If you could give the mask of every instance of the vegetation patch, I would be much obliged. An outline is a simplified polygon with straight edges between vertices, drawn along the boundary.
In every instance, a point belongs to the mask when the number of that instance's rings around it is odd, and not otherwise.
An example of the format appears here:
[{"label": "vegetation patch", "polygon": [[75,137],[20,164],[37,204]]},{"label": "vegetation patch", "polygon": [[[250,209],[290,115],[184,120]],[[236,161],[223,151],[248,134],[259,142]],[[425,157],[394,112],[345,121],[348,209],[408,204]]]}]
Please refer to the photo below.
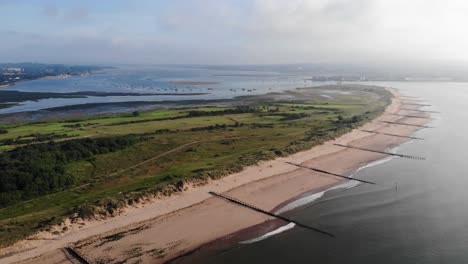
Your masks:
[{"label": "vegetation patch", "polygon": [[69,163],[82,160],[92,160],[95,155],[103,154],[120,150],[137,143],[144,138],[132,135],[124,136],[104,138],[91,138],[72,140],[60,142],[51,142],[44,144],[35,144],[19,147],[7,152],[0,153],[0,208],[14,203],[61,190],[79,183],[73,175],[66,173],[65,167]]}]

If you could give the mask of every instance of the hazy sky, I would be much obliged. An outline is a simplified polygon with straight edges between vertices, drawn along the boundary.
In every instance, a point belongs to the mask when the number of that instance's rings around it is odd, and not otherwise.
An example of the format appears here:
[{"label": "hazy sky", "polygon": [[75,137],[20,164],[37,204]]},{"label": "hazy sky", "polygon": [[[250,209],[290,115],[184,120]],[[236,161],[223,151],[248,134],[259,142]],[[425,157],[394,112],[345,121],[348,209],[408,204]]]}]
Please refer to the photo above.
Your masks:
[{"label": "hazy sky", "polygon": [[171,63],[226,64],[271,63],[362,62],[420,60],[468,61],[468,1],[458,0],[209,0],[61,0],[0,0],[0,61],[27,61],[73,63],[145,63],[150,64]]}]

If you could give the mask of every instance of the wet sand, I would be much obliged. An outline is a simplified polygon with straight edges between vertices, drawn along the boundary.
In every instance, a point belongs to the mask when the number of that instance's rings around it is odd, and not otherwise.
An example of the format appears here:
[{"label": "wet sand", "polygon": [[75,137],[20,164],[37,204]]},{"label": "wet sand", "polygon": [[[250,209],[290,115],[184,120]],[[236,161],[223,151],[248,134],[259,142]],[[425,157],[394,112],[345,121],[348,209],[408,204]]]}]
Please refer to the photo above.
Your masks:
[{"label": "wet sand", "polygon": [[[211,196],[207,191],[213,191],[226,194],[266,210],[272,210],[304,193],[341,183],[343,179],[315,172],[286,163],[290,162],[318,168],[335,173],[348,175],[368,163],[386,157],[386,155],[377,153],[345,148],[333,144],[337,143],[384,151],[388,148],[398,145],[410,139],[364,132],[357,129],[335,140],[285,158],[280,158],[250,167],[239,173],[233,174],[200,187],[188,186],[188,190],[170,197],[165,197],[149,200],[144,204],[126,210],[121,216],[104,220],[70,224],[65,224],[70,231],[59,235],[52,235],[47,232],[40,233],[7,249],[0,250],[0,255],[14,251],[26,250],[0,260],[4,263],[12,263],[16,261],[23,263],[62,263],[65,256],[60,249],[73,243],[76,250],[93,262],[113,263],[123,261],[146,263],[162,263],[175,257],[189,253],[205,244],[270,220],[269,217]],[[404,117],[391,114],[398,112],[404,115],[424,115],[401,109],[401,100],[395,90],[395,98],[384,114],[361,128],[363,129],[401,135],[409,135],[420,128],[379,122],[383,120],[416,124],[426,124],[428,119]],[[419,106],[405,105],[404,108],[415,109]]]}]

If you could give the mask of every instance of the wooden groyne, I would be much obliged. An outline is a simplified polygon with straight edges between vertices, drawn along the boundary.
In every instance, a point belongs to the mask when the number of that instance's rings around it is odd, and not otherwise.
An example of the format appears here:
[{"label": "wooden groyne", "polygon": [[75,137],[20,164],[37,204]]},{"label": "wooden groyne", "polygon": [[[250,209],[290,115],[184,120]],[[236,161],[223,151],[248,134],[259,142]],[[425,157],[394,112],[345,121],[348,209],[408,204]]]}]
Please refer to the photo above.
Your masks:
[{"label": "wooden groyne", "polygon": [[432,127],[423,125],[419,125],[406,123],[397,122],[387,121],[378,121],[381,122],[391,124],[402,125],[411,126],[425,128],[434,128]]},{"label": "wooden groyne", "polygon": [[64,254],[69,262],[73,264],[81,264],[81,262],[79,261],[70,254],[65,248],[61,248],[61,250]]},{"label": "wooden groyne", "polygon": [[63,248],[64,253],[70,261],[70,262],[74,263],[85,264],[91,264],[92,262],[84,256],[83,256],[78,252],[71,246],[70,246]]},{"label": "wooden groyne", "polygon": [[307,229],[326,235],[330,237],[335,237],[335,235],[317,228],[311,227],[309,226],[288,218],[266,211],[262,209],[249,204],[232,197],[226,196],[228,195],[221,194],[211,191],[208,193],[219,198],[221,198],[233,203],[258,212],[287,222],[293,223],[298,226]]},{"label": "wooden groyne", "polygon": [[418,102],[427,101],[422,99],[417,98],[413,99],[414,98],[405,98],[399,97],[401,98],[403,102]]},{"label": "wooden groyne", "polygon": [[404,158],[420,160],[425,160],[425,158],[421,157],[414,156],[402,154],[393,153],[384,151],[375,150],[364,148],[346,145],[339,144],[335,143],[334,145],[346,148],[356,149],[364,151],[372,152],[377,153],[388,155],[401,157]]},{"label": "wooden groyne", "polygon": [[317,172],[321,173],[338,177],[350,180],[352,180],[360,182],[374,185],[378,185],[377,183],[369,181],[359,179],[337,174],[323,170],[307,166],[286,161],[285,163],[287,163],[298,167],[308,169]]},{"label": "wooden groyne", "polygon": [[389,114],[392,115],[404,117],[415,118],[430,119],[434,119],[430,117],[420,116],[408,115],[396,114]]},{"label": "wooden groyne", "polygon": [[422,138],[409,136],[393,134],[381,132],[366,130],[359,130],[361,131],[369,133],[378,134],[380,134],[390,136],[405,138],[419,140],[425,140]]},{"label": "wooden groyne", "polygon": [[403,105],[408,105],[423,106],[432,106],[428,104],[423,104],[413,103],[403,103]]},{"label": "wooden groyne", "polygon": [[411,109],[402,108],[399,110],[413,111],[417,112],[430,113],[439,113],[441,112],[427,110]]},{"label": "wooden groyne", "polygon": [[402,100],[401,103],[403,105],[407,105],[420,104],[426,101],[422,100],[418,100],[414,99],[410,100],[406,99],[407,100]]},{"label": "wooden groyne", "polygon": [[407,98],[414,98],[419,99],[419,97],[409,96],[401,95],[398,97]]}]

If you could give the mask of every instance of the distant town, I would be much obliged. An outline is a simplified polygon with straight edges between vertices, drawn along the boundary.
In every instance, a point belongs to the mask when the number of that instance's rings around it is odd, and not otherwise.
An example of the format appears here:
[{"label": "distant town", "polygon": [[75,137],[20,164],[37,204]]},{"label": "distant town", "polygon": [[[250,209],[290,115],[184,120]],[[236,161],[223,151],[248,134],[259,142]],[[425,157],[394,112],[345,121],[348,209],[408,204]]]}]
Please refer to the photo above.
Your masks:
[{"label": "distant town", "polygon": [[94,66],[78,66],[74,65],[52,64],[28,63],[0,63],[0,86],[12,85],[18,82],[28,80],[32,80],[40,78],[51,77],[57,77],[61,76],[66,77],[75,75],[79,75],[88,74],[94,71],[100,70],[104,67]]}]

